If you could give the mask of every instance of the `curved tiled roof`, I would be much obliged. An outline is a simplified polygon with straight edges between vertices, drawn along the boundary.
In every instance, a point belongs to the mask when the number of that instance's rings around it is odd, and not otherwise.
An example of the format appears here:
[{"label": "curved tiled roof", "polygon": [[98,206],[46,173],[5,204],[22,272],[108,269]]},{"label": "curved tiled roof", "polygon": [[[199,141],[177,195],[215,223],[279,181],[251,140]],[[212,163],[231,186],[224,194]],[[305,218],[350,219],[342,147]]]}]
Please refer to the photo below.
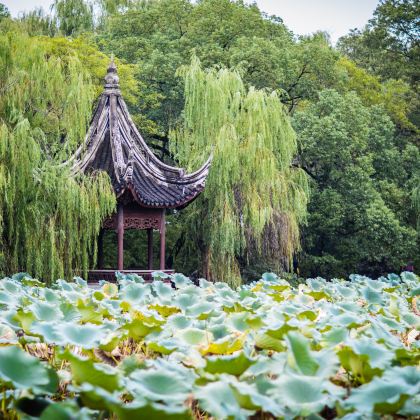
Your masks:
[{"label": "curved tiled roof", "polygon": [[119,89],[119,81],[115,65],[111,63],[105,78],[105,88],[100,98],[89,129],[84,142],[76,152],[70,161],[73,173],[85,173],[96,170],[104,170],[109,174],[117,197],[122,196],[127,191],[131,191],[136,201],[144,207],[163,208],[175,208],[184,207],[198,195],[204,188],[210,165],[210,159],[197,171],[191,174],[186,174],[182,168],[174,167],[165,164],[156,157],[150,149],[135,126]]}]

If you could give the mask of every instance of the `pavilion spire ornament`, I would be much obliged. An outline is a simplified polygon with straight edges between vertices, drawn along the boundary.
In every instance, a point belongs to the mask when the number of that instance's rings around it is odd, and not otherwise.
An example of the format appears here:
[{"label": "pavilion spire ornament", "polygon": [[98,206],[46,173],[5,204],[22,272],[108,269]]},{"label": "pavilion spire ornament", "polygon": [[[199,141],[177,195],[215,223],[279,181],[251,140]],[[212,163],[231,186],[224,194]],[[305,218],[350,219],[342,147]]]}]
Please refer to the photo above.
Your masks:
[{"label": "pavilion spire ornament", "polygon": [[119,89],[119,76],[118,76],[116,64],[115,63],[113,58],[108,66],[107,73],[104,79],[105,81],[105,88],[107,89],[111,89],[116,88],[114,89]]},{"label": "pavilion spire ornament", "polygon": [[[103,224],[105,229],[116,229],[118,233],[118,269],[123,270],[123,242],[124,228],[133,228],[148,229],[149,245],[149,254],[152,250],[151,241],[153,234],[153,227],[159,226],[161,238],[161,255],[160,268],[165,269],[165,209],[180,209],[185,207],[203,191],[210,166],[211,158],[195,173],[187,174],[184,169],[165,164],[155,156],[134,124],[120,90],[117,68],[113,58],[108,67],[103,92],[100,98],[84,141],[69,161],[73,174],[103,171],[108,173],[117,199],[118,212]],[[149,267],[151,270],[152,260],[149,255]]]}]

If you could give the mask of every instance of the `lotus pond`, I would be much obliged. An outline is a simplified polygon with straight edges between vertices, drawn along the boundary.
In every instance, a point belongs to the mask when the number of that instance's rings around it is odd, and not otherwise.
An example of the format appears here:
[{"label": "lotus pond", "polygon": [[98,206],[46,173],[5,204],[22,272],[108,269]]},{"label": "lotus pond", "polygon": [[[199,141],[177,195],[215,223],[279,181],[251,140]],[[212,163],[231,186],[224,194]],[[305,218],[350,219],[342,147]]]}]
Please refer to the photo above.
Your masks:
[{"label": "lotus pond", "polygon": [[420,322],[419,305],[416,298],[420,292],[419,278],[409,272],[375,279],[354,275],[348,280],[309,279],[296,287],[270,273],[265,274],[261,280],[234,290],[224,283],[211,283],[204,280],[197,286],[184,276],[177,274],[165,279],[163,273],[156,272],[154,283],[145,283],[135,275],[118,275],[118,284],[104,283],[96,291],[79,278],[70,283],[60,279],[50,288],[24,274],[0,280],[0,354],[1,418],[76,419],[106,418],[133,419],[202,419],[293,418],[297,417],[358,419],[388,416],[401,418],[420,416],[419,328]]}]

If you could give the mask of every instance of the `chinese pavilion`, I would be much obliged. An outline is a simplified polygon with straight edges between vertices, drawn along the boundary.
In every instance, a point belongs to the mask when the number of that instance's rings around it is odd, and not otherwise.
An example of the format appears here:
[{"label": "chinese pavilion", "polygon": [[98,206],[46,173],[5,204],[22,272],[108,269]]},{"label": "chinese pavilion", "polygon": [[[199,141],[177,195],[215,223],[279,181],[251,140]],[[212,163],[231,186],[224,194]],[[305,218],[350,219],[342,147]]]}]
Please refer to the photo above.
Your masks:
[{"label": "chinese pavilion", "polygon": [[128,270],[150,279],[150,274],[153,269],[153,230],[160,231],[160,260],[159,269],[168,272],[172,270],[165,270],[165,217],[166,209],[180,209],[185,207],[198,196],[204,188],[210,165],[210,159],[196,172],[187,175],[182,168],[166,165],[155,156],[142,137],[133,122],[119,88],[119,79],[115,65],[112,61],[106,74],[104,89],[94,114],[84,142],[75,153],[70,162],[74,174],[91,172],[99,170],[108,172],[117,198],[117,212],[104,222],[98,241],[98,265],[96,270],[89,271],[89,281],[103,280],[115,280],[115,270],[103,270],[103,230],[115,230],[117,234],[118,251],[117,270],[124,271],[124,230],[129,229],[147,229],[148,245],[148,270]]}]

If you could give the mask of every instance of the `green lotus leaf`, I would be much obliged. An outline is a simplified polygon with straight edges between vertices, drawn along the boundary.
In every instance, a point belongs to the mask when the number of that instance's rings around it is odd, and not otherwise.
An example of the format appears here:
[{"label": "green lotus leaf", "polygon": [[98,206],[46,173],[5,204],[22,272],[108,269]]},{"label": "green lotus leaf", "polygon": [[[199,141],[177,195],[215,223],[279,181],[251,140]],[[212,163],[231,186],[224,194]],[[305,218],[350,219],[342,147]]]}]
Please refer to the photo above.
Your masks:
[{"label": "green lotus leaf", "polygon": [[58,378],[56,373],[49,366],[42,363],[36,358],[29,355],[19,348],[15,346],[8,346],[4,347],[0,347],[0,378],[6,382],[12,383],[15,388],[24,389],[31,389],[36,393],[47,393],[54,392],[58,386]]},{"label": "green lotus leaf", "polygon": [[124,358],[120,364],[118,366],[119,370],[123,373],[124,376],[126,376],[138,369],[142,369],[146,367],[145,364],[145,360],[137,354],[134,354]]},{"label": "green lotus leaf", "polygon": [[80,408],[76,402],[70,401],[66,401],[64,402],[52,403],[44,410],[40,416],[40,420],[75,420],[73,419],[82,420],[92,420],[92,413],[86,408]]},{"label": "green lotus leaf", "polygon": [[395,356],[394,352],[387,349],[384,345],[374,342],[366,337],[358,340],[350,341],[349,343],[354,353],[358,355],[365,355],[368,357],[369,363],[372,368],[377,368],[384,369],[388,366]]},{"label": "green lotus leaf", "polygon": [[318,377],[289,374],[280,377],[275,383],[275,388],[271,389],[269,392],[278,402],[289,409],[293,415],[307,416],[311,414],[315,414],[319,412],[327,405],[331,405],[331,401],[328,394],[325,391],[325,381]]},{"label": "green lotus leaf", "polygon": [[[20,277],[20,281],[23,286],[36,287],[43,288],[46,286],[45,283],[42,282],[36,279],[33,279],[30,275],[26,273],[21,273],[24,274]],[[17,277],[13,276],[13,279],[18,279]]]},{"label": "green lotus leaf", "polygon": [[420,396],[418,393],[417,395],[413,395],[408,398],[405,402],[403,407],[399,410],[398,415],[399,416],[405,416],[409,418],[418,418],[420,415]]},{"label": "green lotus leaf", "polygon": [[108,297],[116,297],[118,294],[118,286],[114,283],[106,283],[102,285],[101,290],[104,295]]},{"label": "green lotus leaf", "polygon": [[345,370],[351,373],[356,380],[362,383],[368,382],[376,375],[381,375],[381,369],[377,368],[372,368],[369,362],[369,356],[365,354],[356,354],[351,347],[345,346],[338,351],[338,356],[342,366]]},{"label": "green lotus leaf", "polygon": [[73,304],[65,302],[64,302],[59,305],[60,310],[63,315],[63,321],[67,322],[78,321],[81,319],[81,314]]},{"label": "green lotus leaf", "polygon": [[[251,385],[244,383],[243,384],[239,382],[233,383],[229,380],[229,384],[234,394],[235,398],[240,406],[242,408],[250,411],[250,413],[254,412],[258,410],[262,409],[262,404],[254,401],[258,399],[257,398],[258,393],[255,388]],[[267,407],[264,407],[264,411],[268,412]]]},{"label": "green lotus leaf", "polygon": [[288,290],[292,287],[288,284],[277,284],[273,285],[270,285],[269,289],[273,290],[277,292],[282,292],[286,290]]},{"label": "green lotus leaf", "polygon": [[187,293],[180,293],[175,297],[174,302],[177,306],[185,311],[189,308],[197,303],[198,299],[195,295]]},{"label": "green lotus leaf", "polygon": [[381,305],[383,301],[381,294],[370,286],[367,286],[362,289],[361,288],[361,292],[366,301],[370,304],[377,304]]},{"label": "green lotus leaf", "polygon": [[39,321],[58,321],[63,318],[63,315],[59,309],[56,305],[40,301],[31,304],[30,309]]},{"label": "green lotus leaf", "polygon": [[166,279],[170,277],[169,274],[168,274],[163,271],[154,271],[153,273],[152,271],[152,276],[155,283],[161,280]]},{"label": "green lotus leaf", "polygon": [[420,392],[420,374],[414,367],[408,375],[411,381],[415,380],[416,384],[409,383],[406,378],[400,376],[402,370],[408,368],[400,368],[399,371],[394,371],[392,376],[388,375],[382,378],[375,378],[370,382],[358,388],[352,390],[351,394],[344,404],[349,408],[353,408],[363,413],[395,414],[403,407],[406,400],[413,394]]},{"label": "green lotus leaf", "polygon": [[325,280],[324,280],[320,278],[311,278],[306,280],[307,285],[314,291],[317,292],[324,290],[327,284],[326,284]]},{"label": "green lotus leaf", "polygon": [[111,366],[103,364],[95,363],[90,359],[80,357],[67,350],[60,355],[61,359],[69,361],[71,368],[73,380],[76,384],[80,384],[87,383],[95,387],[100,387],[109,392],[113,392],[121,388],[118,372]]},{"label": "green lotus leaf", "polygon": [[109,408],[117,414],[119,420],[147,419],[150,420],[191,420],[191,415],[185,407],[179,406],[169,406],[152,402],[144,403],[137,403],[137,401],[133,403],[109,405]]},{"label": "green lotus leaf", "polygon": [[215,307],[214,303],[212,303],[204,301],[205,302],[200,302],[195,304],[191,306],[186,310],[187,314],[193,317],[197,317],[199,319],[207,319],[211,313],[212,313],[215,308]]},{"label": "green lotus leaf", "polygon": [[241,336],[237,338],[228,337],[213,342],[209,344],[206,348],[200,349],[200,351],[203,355],[207,354],[226,355],[231,354],[242,349],[243,347],[245,336]]},{"label": "green lotus leaf", "polygon": [[405,366],[410,365],[416,366],[414,365],[420,366],[420,352],[416,349],[412,349],[400,348],[395,350],[395,358],[401,366]]},{"label": "green lotus leaf", "polygon": [[1,283],[0,282],[1,288],[2,288],[9,293],[13,295],[17,295],[22,292],[22,289],[20,284],[15,281],[8,279],[3,279]]},{"label": "green lotus leaf", "polygon": [[36,319],[35,315],[31,312],[27,312],[22,309],[19,309],[13,317],[13,320],[17,322],[26,333],[30,333],[30,328],[32,324]]},{"label": "green lotus leaf", "polygon": [[70,283],[62,279],[58,279],[57,281],[56,279],[56,284],[60,290],[67,292],[73,292],[74,290],[73,284]]},{"label": "green lotus leaf", "polygon": [[96,290],[92,295],[93,299],[97,301],[101,301],[106,298],[106,295],[100,291],[98,290]]},{"label": "green lotus leaf", "polygon": [[265,332],[266,334],[274,338],[278,339],[282,339],[288,332],[298,329],[294,326],[292,326],[286,323],[282,323],[280,322],[273,328],[274,327],[268,328]]},{"label": "green lotus leaf", "polygon": [[150,285],[139,283],[131,283],[122,288],[121,295],[122,299],[128,302],[133,303],[138,303],[144,301],[144,298],[150,295],[151,293]]},{"label": "green lotus leaf", "polygon": [[319,365],[316,360],[312,355],[310,348],[309,340],[302,335],[296,332],[289,332],[286,337],[286,339],[292,360],[292,367],[296,368],[300,372],[305,375],[314,375],[318,372]]},{"label": "green lotus leaf", "polygon": [[248,370],[244,373],[243,377],[251,377],[254,382],[256,377],[263,378],[267,378],[266,374],[267,375],[282,375],[285,371],[287,355],[285,351],[281,353],[275,353],[272,355],[266,357],[259,354],[259,357],[256,359],[254,364],[248,368]]},{"label": "green lotus leaf", "polygon": [[136,340],[142,339],[152,332],[155,331],[159,331],[161,328],[157,325],[151,325],[146,321],[139,319],[134,319],[130,322],[125,324],[122,328],[127,331],[128,336]]},{"label": "green lotus leaf", "polygon": [[167,323],[168,326],[171,326],[176,329],[183,329],[187,328],[191,325],[192,321],[185,316],[181,314],[174,314],[168,318]]},{"label": "green lotus leaf", "polygon": [[316,312],[308,310],[304,311],[303,311],[298,314],[297,318],[300,320],[309,319],[307,320],[313,321],[317,318],[318,314]]},{"label": "green lotus leaf", "polygon": [[98,325],[102,323],[103,319],[102,313],[98,309],[97,305],[92,302],[85,303],[81,299],[77,304],[77,309],[80,315],[80,320],[84,323],[98,324]]},{"label": "green lotus leaf", "polygon": [[349,331],[345,328],[337,327],[333,327],[333,328],[326,332],[322,335],[322,344],[325,345],[336,345],[344,341],[348,337]]},{"label": "green lotus leaf", "polygon": [[87,288],[88,286],[88,282],[80,277],[76,276],[73,279],[75,283],[81,287],[82,288]]},{"label": "green lotus leaf", "polygon": [[241,312],[237,313],[230,313],[226,320],[227,325],[231,326],[234,329],[238,331],[243,332],[249,329],[249,325],[247,321],[249,317],[249,313],[247,312]]},{"label": "green lotus leaf", "polygon": [[81,325],[69,323],[61,324],[60,333],[63,339],[63,340],[60,344],[64,345],[69,344],[79,346],[85,349],[92,349],[99,346],[100,342],[105,336],[104,331],[98,326],[93,324],[89,324]]},{"label": "green lotus leaf", "polygon": [[239,404],[243,408],[249,410],[262,410],[267,413],[269,413],[277,417],[284,416],[284,409],[270,396],[265,395],[260,392],[264,387],[257,388],[259,387],[254,384],[249,384],[244,382],[234,381],[229,381],[230,385]]},{"label": "green lotus leaf", "polygon": [[58,292],[48,288],[44,288],[42,293],[46,302],[53,304],[57,304],[61,303],[61,298]]},{"label": "green lotus leaf", "polygon": [[266,350],[272,350],[280,352],[285,350],[285,346],[282,340],[275,338],[271,336],[266,333],[261,333],[263,334],[257,334],[255,338],[255,346],[258,348]]},{"label": "green lotus leaf", "polygon": [[171,279],[175,285],[176,288],[179,289],[184,288],[192,284],[191,280],[187,277],[182,274],[178,273],[176,273],[171,276]]},{"label": "green lotus leaf", "polygon": [[200,407],[216,419],[247,419],[252,412],[248,412],[242,409],[234,394],[233,390],[227,382],[218,381],[218,382],[209,383],[206,385],[198,387],[194,390],[194,396],[199,402]]},{"label": "green lotus leaf", "polygon": [[158,314],[152,311],[148,311],[145,307],[142,311],[132,311],[131,314],[132,319],[144,321],[147,325],[152,326],[160,326],[166,323],[166,320]]},{"label": "green lotus leaf", "polygon": [[[170,284],[164,283],[161,281],[154,281],[152,287],[158,297],[164,301],[166,300],[170,300],[172,297],[174,292]],[[161,278],[165,278],[169,276],[165,274],[166,277]]]},{"label": "green lotus leaf", "polygon": [[306,294],[312,297],[317,301],[324,299],[327,300],[331,300],[331,296],[324,291],[312,291]]},{"label": "green lotus leaf", "polygon": [[359,327],[363,325],[365,321],[359,317],[353,314],[349,313],[344,313],[338,316],[337,316],[332,320],[335,324],[339,326],[343,326],[349,328],[355,328]]},{"label": "green lotus leaf", "polygon": [[30,331],[34,334],[41,336],[44,342],[49,343],[59,343],[63,341],[63,338],[59,330],[58,323],[52,322],[34,322],[31,327]]},{"label": "green lotus leaf", "polygon": [[264,327],[265,325],[262,316],[257,316],[249,315],[246,320],[246,322],[251,329],[257,330]]},{"label": "green lotus leaf", "polygon": [[133,372],[130,377],[127,387],[131,394],[136,395],[140,395],[148,400],[165,402],[178,405],[182,405],[187,398],[192,389],[192,381],[185,376],[181,376],[177,372],[164,369],[160,369],[158,370],[138,370]]},{"label": "green lotus leaf", "polygon": [[117,347],[127,338],[125,334],[120,330],[121,331],[116,331],[112,332],[106,336],[101,341],[99,347],[101,349],[108,352],[111,352]]},{"label": "green lotus leaf", "polygon": [[88,382],[84,382],[72,387],[71,385],[70,389],[76,391],[79,396],[79,401],[81,405],[87,407],[92,410],[104,411],[108,410],[110,405],[118,404],[118,405],[122,403],[120,398],[121,392],[117,390],[110,391],[100,386],[94,385]]},{"label": "green lotus leaf", "polygon": [[183,342],[188,345],[203,345],[201,346],[208,345],[212,341],[213,337],[211,333],[197,328],[187,328],[175,333],[175,336],[179,338]]},{"label": "green lotus leaf", "polygon": [[223,356],[210,356],[206,358],[206,362],[205,371],[214,374],[220,374],[224,373],[232,375],[239,376],[246,371],[249,367],[255,363],[255,361],[246,356],[244,352],[240,351],[231,355]]},{"label": "green lotus leaf", "polygon": [[149,305],[149,309],[155,310],[156,311],[165,318],[176,313],[178,313],[181,311],[176,307],[175,306],[156,304],[152,304],[154,305]]},{"label": "green lotus leaf", "polygon": [[338,285],[337,284],[336,289],[344,298],[355,298],[357,295],[356,291],[348,287],[340,285]]},{"label": "green lotus leaf", "polygon": [[231,333],[230,332],[227,326],[223,323],[224,324],[220,324],[212,325],[208,327],[208,331],[212,333],[214,337],[215,340],[218,340],[223,338],[229,335]]},{"label": "green lotus leaf", "polygon": [[179,342],[173,339],[165,339],[167,340],[155,341],[151,341],[147,342],[147,347],[148,349],[161,354],[168,355],[172,353],[176,350],[177,350],[179,346]]},{"label": "green lotus leaf", "polygon": [[[141,276],[135,273],[130,273],[125,276],[125,280],[128,281],[136,283],[144,283],[144,278]],[[121,284],[121,282],[118,283]]]},{"label": "green lotus leaf", "polygon": [[262,275],[262,279],[265,281],[276,281],[278,278],[277,274],[271,272],[267,272]]},{"label": "green lotus leaf", "polygon": [[405,326],[402,324],[391,318],[381,315],[379,315],[377,319],[388,326],[390,330],[397,331],[401,333],[405,332]]}]

